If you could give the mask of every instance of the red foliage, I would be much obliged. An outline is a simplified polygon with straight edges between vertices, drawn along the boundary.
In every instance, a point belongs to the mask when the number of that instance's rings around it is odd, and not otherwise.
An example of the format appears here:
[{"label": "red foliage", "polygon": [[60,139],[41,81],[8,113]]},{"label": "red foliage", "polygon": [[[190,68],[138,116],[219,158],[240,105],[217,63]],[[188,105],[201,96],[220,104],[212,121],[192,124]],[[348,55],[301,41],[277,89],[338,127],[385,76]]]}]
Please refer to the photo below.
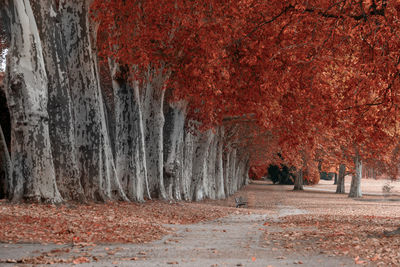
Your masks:
[{"label": "red foliage", "polygon": [[[255,145],[250,147],[250,153],[268,148],[268,153],[257,153],[252,158],[252,165],[266,165],[267,161],[280,161],[270,155],[280,153],[283,159],[295,167],[312,170],[317,156],[323,151],[330,164],[345,162],[350,165],[355,154],[359,153],[364,161],[372,157],[390,166],[399,161],[397,153],[393,154],[394,146],[398,142],[397,117],[400,100],[399,88],[400,84],[400,4],[396,1],[303,1],[299,0],[283,1],[262,1],[258,0],[240,1],[151,1],[97,0],[93,2],[94,17],[100,24],[100,30],[105,33],[100,43],[101,56],[110,57],[130,69],[131,79],[141,80],[144,72],[149,67],[165,66],[164,71],[170,75],[164,87],[173,88],[174,99],[186,99],[190,105],[190,116],[203,122],[204,127],[221,124],[224,118],[247,115],[251,115],[259,129],[257,134],[252,135]],[[262,137],[265,132],[275,137],[273,142]]]}]

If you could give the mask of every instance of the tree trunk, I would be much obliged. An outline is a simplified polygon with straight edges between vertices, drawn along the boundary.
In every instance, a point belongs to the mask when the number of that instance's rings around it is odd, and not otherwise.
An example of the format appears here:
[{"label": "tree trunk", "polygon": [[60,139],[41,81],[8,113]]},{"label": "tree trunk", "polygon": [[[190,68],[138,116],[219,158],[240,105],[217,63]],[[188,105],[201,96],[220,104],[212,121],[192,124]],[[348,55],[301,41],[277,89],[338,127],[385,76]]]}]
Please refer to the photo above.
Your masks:
[{"label": "tree trunk", "polygon": [[164,126],[164,180],[167,194],[170,199],[181,200],[182,198],[183,167],[184,155],[184,130],[186,114],[186,102],[178,102],[169,104],[169,108],[166,117],[166,122]]},{"label": "tree trunk", "polygon": [[[134,94],[137,106],[137,112],[139,127],[139,148],[137,151],[137,157],[135,158],[137,163],[141,168],[137,168],[137,170],[140,170],[140,174],[144,177],[145,184],[146,186],[146,190],[148,198],[151,199],[151,195],[149,187],[147,163],[145,136],[145,130],[144,125],[142,101],[140,97],[139,88],[138,82],[134,82]],[[139,174],[136,175],[139,176]]]},{"label": "tree trunk", "polygon": [[44,59],[48,81],[48,91],[49,99],[48,103],[49,119],[49,128],[52,152],[57,184],[59,191],[64,199],[81,201],[85,200],[83,189],[80,182],[80,177],[74,143],[75,143],[73,113],[73,107],[70,93],[67,64],[65,56],[65,45],[62,40],[61,29],[59,23],[60,15],[54,1],[48,0],[41,0],[39,1],[32,1],[35,12],[35,16],[42,42]]},{"label": "tree trunk", "polygon": [[89,23],[89,7],[90,1],[77,1],[60,0],[62,33],[67,56],[66,60],[68,65],[68,75],[70,83],[71,94],[74,105],[75,137],[75,143],[81,183],[87,199],[101,201],[105,201],[109,199],[115,199],[128,200],[116,176],[114,162],[110,140],[108,132],[103,100],[99,79],[98,72],[97,60],[94,43],[95,37],[89,34],[95,33],[95,28]]},{"label": "tree trunk", "polygon": [[216,167],[217,153],[217,149],[218,139],[217,132],[212,131],[212,140],[210,144],[208,153],[207,162],[207,191],[206,189],[207,194],[206,194],[208,198],[212,199],[216,199]]},{"label": "tree trunk", "polygon": [[223,156],[223,149],[224,131],[224,127],[220,125],[217,136],[217,143],[216,160],[215,173],[216,193],[216,197],[217,199],[221,199],[225,198],[224,183],[224,177]]},{"label": "tree trunk", "polygon": [[361,187],[362,167],[362,162],[358,154],[357,154],[355,158],[354,157],[355,167],[355,174],[353,174],[352,178],[350,191],[349,193],[349,197],[354,198],[358,198],[362,197]]},{"label": "tree trunk", "polygon": [[295,191],[304,190],[303,185],[303,171],[304,170],[300,169],[295,177],[294,185],[294,189]]},{"label": "tree trunk", "polygon": [[10,7],[12,19],[11,31],[12,33],[10,50],[8,55],[6,85],[8,102],[10,110],[12,129],[12,141],[11,150],[13,169],[11,196],[14,201],[26,200],[37,202],[48,202],[55,203],[63,201],[57,188],[50,142],[47,107],[48,101],[48,82],[43,55],[43,50],[35,18],[29,0],[11,1]]},{"label": "tree trunk", "polygon": [[202,133],[198,143],[194,154],[193,163],[192,189],[193,193],[193,200],[198,201],[205,199],[208,195],[207,188],[208,190],[207,167],[208,169],[207,163],[207,159],[209,155],[209,149],[213,136],[212,131],[210,130],[205,133]]},{"label": "tree trunk", "polygon": [[163,88],[164,82],[166,78],[162,68],[156,70],[149,68],[146,79],[147,79],[140,93],[143,118],[144,134],[146,143],[146,157],[148,178],[150,191],[160,199],[166,199],[168,198],[165,190],[163,172],[163,131],[165,119],[164,117],[163,110],[165,91]]},{"label": "tree trunk", "polygon": [[114,144],[116,173],[118,180],[125,191],[129,199],[140,202],[144,202],[144,181],[145,175],[143,162],[140,160],[144,154],[142,151],[141,142],[140,120],[139,105],[134,96],[135,92],[134,88],[130,87],[127,81],[116,77],[117,72],[121,71],[118,65],[111,60],[109,60],[112,78],[113,93],[114,101],[115,140]]},{"label": "tree trunk", "polygon": [[183,199],[187,201],[191,201],[193,196],[192,188],[193,166],[193,159],[195,150],[196,136],[192,135],[193,128],[190,121],[186,130],[185,128],[184,143],[183,152],[184,154],[182,168],[183,168],[182,173],[182,191]]},{"label": "tree trunk", "polygon": [[340,164],[339,169],[338,179],[337,184],[336,193],[344,194],[345,192],[345,180],[346,166],[344,164]]},{"label": "tree trunk", "polygon": [[223,156],[224,170],[224,184],[225,196],[227,197],[231,195],[230,192],[229,188],[230,180],[230,167],[231,163],[230,162],[232,151],[229,147],[228,150],[223,153],[224,158]]},{"label": "tree trunk", "polygon": [[7,198],[9,197],[10,188],[12,179],[11,178],[12,172],[12,168],[11,161],[10,157],[5,138],[4,137],[2,129],[0,124],[0,199]]},{"label": "tree trunk", "polygon": [[237,149],[235,148],[233,148],[231,153],[230,154],[228,174],[229,176],[228,189],[229,195],[231,195],[235,193],[234,187],[235,183],[237,183],[236,177],[237,159]]},{"label": "tree trunk", "polygon": [[334,185],[337,185],[338,176],[336,172],[334,174]]}]

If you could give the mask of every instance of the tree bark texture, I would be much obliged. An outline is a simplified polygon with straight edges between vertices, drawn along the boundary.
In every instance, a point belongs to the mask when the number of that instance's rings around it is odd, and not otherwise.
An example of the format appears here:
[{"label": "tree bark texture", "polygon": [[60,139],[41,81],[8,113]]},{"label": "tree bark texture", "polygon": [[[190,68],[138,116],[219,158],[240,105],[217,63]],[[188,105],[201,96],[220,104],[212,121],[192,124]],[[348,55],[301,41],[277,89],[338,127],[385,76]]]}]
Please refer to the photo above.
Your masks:
[{"label": "tree bark texture", "polygon": [[296,175],[295,178],[294,185],[294,189],[295,191],[304,190],[303,185],[303,171],[301,168]]},{"label": "tree bark texture", "polygon": [[222,127],[202,133],[197,131],[194,123],[186,120],[187,103],[182,102],[166,103],[164,85],[168,77],[163,70],[150,67],[142,84],[121,79],[116,74],[122,70],[117,64],[109,61],[112,84],[112,97],[106,99],[113,107],[112,113],[106,110],[104,96],[100,83],[95,43],[96,26],[89,19],[89,1],[45,0],[32,1],[26,0],[4,0],[10,17],[11,47],[8,55],[6,95],[10,111],[12,127],[11,159],[3,138],[0,134],[0,170],[4,175],[4,193],[18,201],[22,200],[57,203],[65,200],[84,201],[130,200],[139,202],[152,195],[162,199],[187,200],[200,200],[206,198],[223,198],[232,194],[247,182],[248,161],[237,148],[230,148],[224,139],[225,131]]},{"label": "tree bark texture", "polygon": [[7,198],[9,197],[10,188],[12,180],[11,181],[12,175],[12,168],[11,161],[9,153],[2,129],[1,124],[0,127],[0,199]]},{"label": "tree bark texture", "polygon": [[336,193],[343,194],[345,193],[345,178],[346,166],[344,164],[340,164],[339,169],[339,171],[337,183]]},{"label": "tree bark texture", "polygon": [[99,201],[105,201],[109,199],[115,199],[128,200],[117,178],[108,130],[106,120],[102,93],[99,81],[97,59],[93,42],[94,37],[90,34],[95,31],[89,20],[89,1],[74,1],[62,0],[60,2],[63,39],[66,49],[65,54],[67,58],[68,73],[72,98],[74,106],[75,136],[75,144],[77,155],[81,183],[85,193],[86,198]]},{"label": "tree bark texture", "polygon": [[12,128],[12,138],[11,153],[13,168],[11,198],[16,201],[25,200],[37,202],[61,202],[62,198],[57,188],[49,135],[49,118],[47,109],[48,99],[48,82],[43,55],[43,49],[33,11],[29,0],[10,1],[10,13],[12,18],[11,31],[12,32],[10,50],[8,55],[6,85],[6,93],[10,112]]},{"label": "tree bark texture", "polygon": [[353,174],[351,184],[349,195],[349,197],[354,198],[358,198],[362,197],[361,187],[362,169],[362,162],[358,154],[357,154],[354,159],[355,167],[355,174]]},{"label": "tree bark texture", "polygon": [[61,15],[54,0],[41,0],[37,1],[31,1],[35,12],[36,21],[38,25],[40,37],[42,41],[44,59],[48,81],[48,91],[49,99],[48,103],[50,140],[57,184],[59,190],[63,198],[67,200],[85,201],[85,197],[80,180],[80,172],[78,168],[76,149],[74,145],[75,141],[74,130],[73,108],[70,90],[70,83],[68,75],[67,61],[65,53],[65,44],[61,32],[61,26],[59,22]]}]

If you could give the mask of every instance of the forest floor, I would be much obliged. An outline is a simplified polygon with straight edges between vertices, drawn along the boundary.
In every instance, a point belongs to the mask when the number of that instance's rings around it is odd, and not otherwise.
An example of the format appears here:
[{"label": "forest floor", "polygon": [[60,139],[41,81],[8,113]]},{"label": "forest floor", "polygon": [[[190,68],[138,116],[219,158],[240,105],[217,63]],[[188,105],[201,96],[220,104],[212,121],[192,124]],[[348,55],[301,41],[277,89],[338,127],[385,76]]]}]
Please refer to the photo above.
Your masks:
[{"label": "forest floor", "polygon": [[[247,186],[226,200],[208,200],[201,203],[169,203],[157,201],[150,201],[143,204],[119,203],[80,205],[70,204],[59,206],[37,205],[12,205],[0,201],[0,242],[0,266],[24,266],[52,264],[59,266],[69,266],[73,264],[84,266],[263,266],[350,266],[400,266],[400,235],[387,237],[382,234],[384,230],[394,230],[400,223],[400,195],[381,196],[379,192],[384,181],[363,180],[364,191],[374,193],[358,200],[328,192],[335,188],[330,181],[323,181],[317,186],[308,186],[304,192],[293,192],[291,186],[273,185],[269,182],[257,181]],[[248,208],[234,209],[234,196],[244,196],[248,201]],[[394,193],[400,188],[395,182]]]}]

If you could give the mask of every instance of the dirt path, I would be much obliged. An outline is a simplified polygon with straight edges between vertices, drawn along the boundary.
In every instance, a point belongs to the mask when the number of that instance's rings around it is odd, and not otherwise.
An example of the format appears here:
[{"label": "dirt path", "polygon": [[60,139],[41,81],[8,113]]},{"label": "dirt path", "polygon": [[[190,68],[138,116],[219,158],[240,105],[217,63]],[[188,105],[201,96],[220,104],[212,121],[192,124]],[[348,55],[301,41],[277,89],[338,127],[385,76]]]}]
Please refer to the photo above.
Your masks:
[{"label": "dirt path", "polygon": [[[172,265],[185,266],[299,266],[361,266],[355,264],[354,257],[346,256],[336,256],[331,253],[336,251],[324,251],[313,245],[313,250],[301,249],[287,249],[281,239],[292,240],[292,236],[284,237],[290,232],[298,232],[311,229],[296,225],[285,227],[279,227],[275,222],[282,220],[285,216],[306,214],[312,216],[328,214],[348,214],[353,215],[372,214],[390,216],[399,215],[400,207],[394,203],[367,203],[353,200],[341,195],[311,192],[293,192],[290,186],[274,186],[263,183],[256,183],[248,186],[226,200],[214,201],[208,200],[201,203],[207,207],[232,207],[234,202],[233,198],[240,195],[248,199],[250,209],[243,209],[227,217],[196,224],[182,225],[165,225],[173,230],[171,234],[167,235],[161,240],[145,244],[98,245],[94,246],[86,245],[72,247],[68,245],[8,244],[0,244],[0,266],[32,266],[32,264],[22,264],[18,261],[22,259],[30,259],[29,263],[40,262],[55,262],[55,266],[70,266],[72,263],[62,263],[64,259],[68,259],[81,257],[82,262],[89,261],[78,266],[168,266]],[[305,244],[294,239],[295,247],[301,246]],[[10,259],[11,263],[5,263],[3,259]]]},{"label": "dirt path", "polygon": [[[59,253],[58,258],[67,258],[73,256],[84,256],[92,261],[78,266],[167,266],[171,265],[188,266],[291,266],[302,264],[306,266],[355,266],[353,259],[345,258],[330,257],[317,253],[304,255],[298,254],[284,255],[288,253],[278,247],[275,247],[272,240],[268,241],[264,240],[264,229],[267,228],[270,232],[279,230],[263,225],[267,219],[278,220],[280,216],[284,216],[292,214],[301,214],[305,212],[292,207],[280,205],[279,210],[279,215],[271,216],[264,214],[253,214],[247,215],[237,214],[217,220],[191,225],[169,225],[176,233],[164,237],[162,240],[146,244],[134,245],[114,245],[108,246],[102,245],[71,248],[67,246],[43,245],[0,245],[0,258],[13,259],[34,257],[44,255],[52,250],[53,255]],[[14,266],[19,264],[12,263],[8,264],[4,263],[4,266]],[[69,264],[56,264],[56,266],[69,266]]]}]

